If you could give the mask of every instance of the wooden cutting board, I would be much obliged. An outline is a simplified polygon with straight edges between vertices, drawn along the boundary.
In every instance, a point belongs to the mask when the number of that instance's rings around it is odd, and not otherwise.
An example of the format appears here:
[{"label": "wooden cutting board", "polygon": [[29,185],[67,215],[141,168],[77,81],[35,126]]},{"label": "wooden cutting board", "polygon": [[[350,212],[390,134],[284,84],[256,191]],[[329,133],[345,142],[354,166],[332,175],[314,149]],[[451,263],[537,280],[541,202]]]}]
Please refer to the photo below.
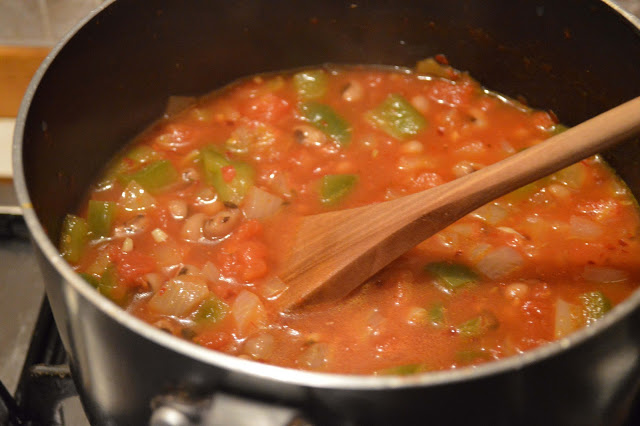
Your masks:
[{"label": "wooden cutting board", "polygon": [[35,72],[51,49],[47,47],[0,46],[0,117],[16,117],[22,98],[29,83]]}]

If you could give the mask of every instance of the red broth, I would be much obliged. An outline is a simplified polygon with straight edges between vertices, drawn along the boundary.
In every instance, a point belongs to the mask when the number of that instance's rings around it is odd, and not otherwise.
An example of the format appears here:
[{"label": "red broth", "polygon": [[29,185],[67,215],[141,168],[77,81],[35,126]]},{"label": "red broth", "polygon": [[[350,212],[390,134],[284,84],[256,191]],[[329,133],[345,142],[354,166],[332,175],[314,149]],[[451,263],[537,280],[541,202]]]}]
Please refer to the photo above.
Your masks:
[{"label": "red broth", "polygon": [[389,200],[450,181],[534,145],[563,129],[548,112],[536,111],[484,89],[468,75],[426,59],[414,70],[361,67],[329,67],[249,78],[199,100],[172,98],[173,107],[189,105],[155,123],[119,156],[90,191],[88,204],[76,215],[66,216],[60,244],[62,255],[102,293],[134,315],[170,333],[209,348],[271,364],[317,371],[363,374],[406,374],[475,364],[517,354],[564,336],[597,320],[636,288],[639,281],[638,208],[628,189],[598,157],[590,158],[490,203],[427,240],[380,272],[335,306],[312,306],[286,315],[276,311],[273,302],[286,285],[277,278],[277,264],[287,250],[285,236],[295,217]]}]

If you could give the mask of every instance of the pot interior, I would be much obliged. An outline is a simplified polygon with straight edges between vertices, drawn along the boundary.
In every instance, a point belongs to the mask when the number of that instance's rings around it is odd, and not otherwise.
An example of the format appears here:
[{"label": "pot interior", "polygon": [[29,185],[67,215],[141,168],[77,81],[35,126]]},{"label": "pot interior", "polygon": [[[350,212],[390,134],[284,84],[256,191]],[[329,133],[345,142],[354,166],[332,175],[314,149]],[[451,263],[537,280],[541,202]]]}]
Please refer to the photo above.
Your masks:
[{"label": "pot interior", "polygon": [[[55,243],[63,216],[77,206],[87,187],[104,165],[129,139],[162,114],[168,95],[201,95],[245,75],[324,63],[373,64],[412,66],[419,60],[443,52],[455,68],[468,71],[486,87],[556,113],[564,124],[574,125],[639,94],[640,45],[637,28],[600,1],[527,1],[391,2],[387,1],[311,3],[293,6],[289,1],[202,2],[185,7],[182,2],[169,0],[154,2],[153,7],[130,0],[118,0],[86,24],[57,52],[21,115],[24,125],[21,165],[34,209],[51,240]],[[606,156],[638,196],[638,169],[635,165],[635,145],[623,145]]]}]

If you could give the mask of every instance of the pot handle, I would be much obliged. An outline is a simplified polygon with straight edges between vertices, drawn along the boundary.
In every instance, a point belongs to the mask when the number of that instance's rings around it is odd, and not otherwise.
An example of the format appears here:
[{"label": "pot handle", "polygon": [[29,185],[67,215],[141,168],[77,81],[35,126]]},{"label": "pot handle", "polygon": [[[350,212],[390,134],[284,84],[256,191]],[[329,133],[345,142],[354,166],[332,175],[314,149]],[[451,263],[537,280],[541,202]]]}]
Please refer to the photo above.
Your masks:
[{"label": "pot handle", "polygon": [[201,424],[219,426],[245,426],[253,425],[276,426],[312,426],[299,409],[293,407],[257,401],[253,399],[228,394],[220,391],[213,397],[196,400],[174,395],[166,395],[157,397],[152,403],[152,414],[150,420],[150,426],[193,426]]}]

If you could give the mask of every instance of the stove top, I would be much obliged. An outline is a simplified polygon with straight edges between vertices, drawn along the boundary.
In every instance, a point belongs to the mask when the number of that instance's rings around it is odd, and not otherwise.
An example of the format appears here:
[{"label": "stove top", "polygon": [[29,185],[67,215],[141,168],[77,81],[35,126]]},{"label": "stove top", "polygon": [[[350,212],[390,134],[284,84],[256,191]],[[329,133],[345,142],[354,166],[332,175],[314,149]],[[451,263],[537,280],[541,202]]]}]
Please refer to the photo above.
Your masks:
[{"label": "stove top", "polygon": [[[43,286],[34,251],[21,218],[2,210],[0,215],[0,394],[5,390],[24,406],[26,398],[38,400],[38,391],[43,391],[47,394],[51,394],[51,387],[43,386],[37,382],[51,373],[59,377],[66,367],[66,358],[46,300]],[[84,426],[89,424],[84,413],[78,397],[73,396],[64,401],[59,412],[53,413],[52,421],[71,426]],[[13,192],[11,180],[0,180],[0,206],[17,205]],[[42,371],[42,365],[51,366],[54,370]],[[0,424],[4,424],[2,416],[2,404],[0,401]],[[29,376],[35,367],[35,378]],[[62,382],[53,382],[52,386],[59,386]],[[30,413],[23,413],[27,419]]]}]

